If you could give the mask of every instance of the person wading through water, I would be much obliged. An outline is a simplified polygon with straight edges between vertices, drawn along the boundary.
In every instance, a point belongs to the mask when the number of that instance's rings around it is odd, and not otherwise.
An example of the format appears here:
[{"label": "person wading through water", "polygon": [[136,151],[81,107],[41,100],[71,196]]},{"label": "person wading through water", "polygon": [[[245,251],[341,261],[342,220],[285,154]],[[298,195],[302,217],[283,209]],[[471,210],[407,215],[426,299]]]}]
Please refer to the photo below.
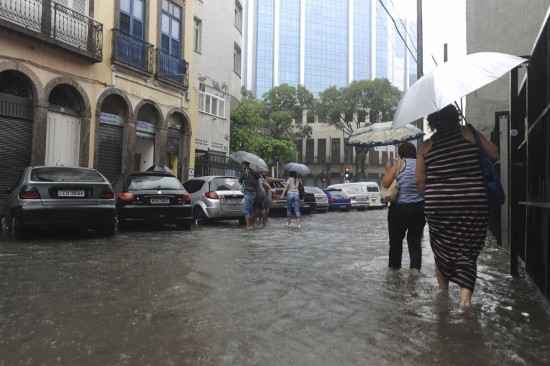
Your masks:
[{"label": "person wading through water", "polygon": [[255,214],[254,210],[259,188],[259,174],[253,171],[250,167],[250,163],[246,162],[242,162],[242,173],[239,181],[243,188],[244,198],[244,212],[246,223],[247,230],[253,228],[255,223]]}]

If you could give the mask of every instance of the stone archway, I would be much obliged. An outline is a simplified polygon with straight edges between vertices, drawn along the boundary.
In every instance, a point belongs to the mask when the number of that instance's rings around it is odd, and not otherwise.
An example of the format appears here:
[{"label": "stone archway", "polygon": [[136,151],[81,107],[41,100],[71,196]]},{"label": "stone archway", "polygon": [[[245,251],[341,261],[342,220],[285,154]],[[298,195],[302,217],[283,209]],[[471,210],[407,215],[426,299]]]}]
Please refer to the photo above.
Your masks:
[{"label": "stone archway", "polygon": [[167,116],[165,125],[167,126],[166,141],[166,152],[165,156],[166,160],[166,165],[182,180],[187,180],[189,173],[189,164],[192,132],[190,120],[188,115],[183,109],[175,108],[170,110]]},{"label": "stone archway", "polygon": [[163,126],[164,120],[162,112],[158,104],[150,100],[142,100],[136,107],[134,111],[135,119],[135,142],[133,152],[133,170],[142,171],[147,169],[154,165],[162,164],[162,159],[164,146],[163,141]]},{"label": "stone archway", "polygon": [[[48,98],[42,104],[47,106],[47,114],[44,133],[45,139],[44,160],[46,164],[52,164],[88,166],[90,149],[90,121],[91,111],[90,100],[84,89],[73,79],[66,77],[59,77],[52,80],[46,85],[44,98]],[[62,138],[60,134],[70,137]]]},{"label": "stone archway", "polygon": [[128,172],[129,140],[130,129],[134,133],[133,124],[134,126],[133,112],[130,101],[125,92],[116,88],[108,88],[100,94],[97,102],[95,128],[95,143],[94,166],[97,169],[115,186],[122,181],[123,176]]},{"label": "stone archway", "polygon": [[0,70],[0,163],[4,168],[0,178],[0,202],[4,201],[8,196],[7,192],[15,187],[16,183],[26,167],[31,165],[32,161],[33,138],[36,98],[38,94],[35,84],[27,75],[19,71],[11,69]]}]

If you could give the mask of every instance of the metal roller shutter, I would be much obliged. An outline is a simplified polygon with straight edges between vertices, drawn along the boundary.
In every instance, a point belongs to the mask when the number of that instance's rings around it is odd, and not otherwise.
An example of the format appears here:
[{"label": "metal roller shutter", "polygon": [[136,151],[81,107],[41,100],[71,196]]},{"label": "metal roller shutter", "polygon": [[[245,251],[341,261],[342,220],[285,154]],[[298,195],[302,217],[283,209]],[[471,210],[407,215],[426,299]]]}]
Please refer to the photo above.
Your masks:
[{"label": "metal roller shutter", "polygon": [[100,123],[97,133],[97,168],[114,186],[120,177],[122,170],[122,156],[123,128],[120,126]]},{"label": "metal roller shutter", "polygon": [[4,201],[7,197],[6,191],[14,187],[23,171],[31,163],[32,143],[33,126],[32,121],[5,117],[0,116],[0,173],[0,202]]}]

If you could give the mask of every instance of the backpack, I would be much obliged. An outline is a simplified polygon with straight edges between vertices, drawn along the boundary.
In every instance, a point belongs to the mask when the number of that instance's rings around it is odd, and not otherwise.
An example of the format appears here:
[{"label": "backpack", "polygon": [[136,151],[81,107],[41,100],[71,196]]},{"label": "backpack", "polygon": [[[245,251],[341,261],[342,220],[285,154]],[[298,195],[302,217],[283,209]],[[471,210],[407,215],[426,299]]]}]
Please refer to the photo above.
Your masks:
[{"label": "backpack", "polygon": [[479,133],[476,129],[471,128],[475,138],[476,144],[479,149],[479,156],[482,174],[485,182],[489,204],[489,208],[492,209],[499,208],[505,201],[505,194],[499,177],[497,176],[494,164],[486,153],[481,144]]}]

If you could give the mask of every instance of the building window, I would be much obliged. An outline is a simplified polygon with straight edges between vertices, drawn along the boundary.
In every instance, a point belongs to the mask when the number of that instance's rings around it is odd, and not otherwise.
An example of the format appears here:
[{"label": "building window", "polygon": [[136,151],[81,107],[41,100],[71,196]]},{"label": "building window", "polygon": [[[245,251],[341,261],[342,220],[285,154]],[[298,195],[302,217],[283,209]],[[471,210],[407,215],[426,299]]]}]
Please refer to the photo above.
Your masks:
[{"label": "building window", "polygon": [[312,139],[307,139],[306,142],[306,162],[309,163],[313,163],[314,161],[314,140]]},{"label": "building window", "polygon": [[298,162],[302,162],[303,160],[303,140],[301,139],[297,139],[299,140],[296,140],[297,160]]},{"label": "building window", "polygon": [[340,163],[340,152],[341,140],[338,138],[334,138],[332,139],[331,140],[331,154],[332,162],[335,163]]},{"label": "building window", "polygon": [[198,53],[202,53],[202,20],[198,18],[194,18],[194,51]]},{"label": "building window", "polygon": [[181,58],[181,27],[182,11],[181,7],[167,0],[162,0],[161,19],[160,23],[161,39],[161,49],[163,53],[177,58]]},{"label": "building window", "polygon": [[143,0],[120,0],[119,23],[119,27],[120,31],[141,40],[144,40],[144,27],[145,9]]},{"label": "building window", "polygon": [[242,32],[243,16],[243,9],[240,2],[237,0],[235,0],[235,6],[234,23],[235,27],[240,31],[238,32]]},{"label": "building window", "polygon": [[315,115],[313,111],[307,111],[307,123],[311,123],[310,124],[315,122]]},{"label": "building window", "polygon": [[241,59],[242,55],[241,53],[241,49],[238,44],[235,43],[234,46],[234,71],[240,78],[241,74]]},{"label": "building window", "polygon": [[206,92],[206,87],[204,84],[200,84],[199,89],[199,110],[200,112],[215,116],[222,119],[225,119],[225,98]]},{"label": "building window", "polygon": [[326,162],[326,155],[327,151],[326,147],[327,143],[326,139],[319,139],[318,142],[318,154],[317,158],[319,163],[321,163],[321,164]]}]

